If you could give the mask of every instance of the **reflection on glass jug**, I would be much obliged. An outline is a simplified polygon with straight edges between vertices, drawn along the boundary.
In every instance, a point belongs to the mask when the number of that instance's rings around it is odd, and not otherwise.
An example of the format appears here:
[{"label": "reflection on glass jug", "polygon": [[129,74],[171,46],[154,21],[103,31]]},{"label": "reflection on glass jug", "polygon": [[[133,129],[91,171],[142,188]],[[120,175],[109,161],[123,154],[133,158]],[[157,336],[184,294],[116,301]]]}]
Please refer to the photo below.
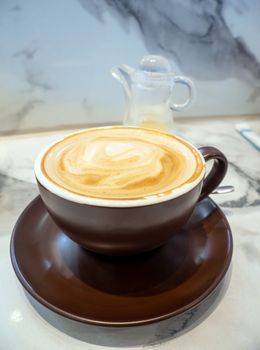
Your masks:
[{"label": "reflection on glass jug", "polygon": [[[193,84],[191,80],[182,76],[178,76],[172,71],[172,67],[167,59],[161,56],[153,55],[147,55],[142,58],[139,64],[139,69],[135,69],[124,64],[114,66],[111,71],[113,76],[123,85],[126,97],[127,104],[123,124],[128,125],[148,127],[169,131],[174,131],[173,118],[173,111],[180,111],[189,106],[193,98],[194,90]],[[173,102],[173,94],[174,86],[180,83],[188,87],[188,99],[182,104],[177,104]]]}]

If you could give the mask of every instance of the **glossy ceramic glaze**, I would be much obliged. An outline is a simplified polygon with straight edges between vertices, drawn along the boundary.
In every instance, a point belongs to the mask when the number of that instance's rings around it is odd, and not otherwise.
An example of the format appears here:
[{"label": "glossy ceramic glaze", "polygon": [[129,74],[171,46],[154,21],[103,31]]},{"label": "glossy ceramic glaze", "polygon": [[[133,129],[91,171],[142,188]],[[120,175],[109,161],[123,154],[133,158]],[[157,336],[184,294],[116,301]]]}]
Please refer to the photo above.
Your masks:
[{"label": "glossy ceramic glaze", "polygon": [[72,239],[83,247],[91,251],[108,255],[132,255],[151,250],[163,244],[175,233],[183,226],[190,216],[201,192],[201,182],[192,190],[182,196],[169,201],[147,206],[122,208],[106,207],[100,207],[72,202],[62,198],[54,194],[38,183],[41,197],[52,218],[61,229],[65,233]]},{"label": "glossy ceramic glaze", "polygon": [[232,252],[232,238],[230,228],[224,215],[214,202],[208,198],[198,203],[187,225],[166,244],[151,252],[134,257],[118,258],[98,255],[85,250],[68,238],[55,224],[47,212],[41,200],[38,196],[25,210],[19,219],[14,229],[11,242],[11,257],[14,269],[21,283],[33,297],[46,306],[59,314],[79,321],[106,326],[125,326],[138,325],[155,322],[181,313],[194,307],[211,294],[223,278],[230,263]]}]

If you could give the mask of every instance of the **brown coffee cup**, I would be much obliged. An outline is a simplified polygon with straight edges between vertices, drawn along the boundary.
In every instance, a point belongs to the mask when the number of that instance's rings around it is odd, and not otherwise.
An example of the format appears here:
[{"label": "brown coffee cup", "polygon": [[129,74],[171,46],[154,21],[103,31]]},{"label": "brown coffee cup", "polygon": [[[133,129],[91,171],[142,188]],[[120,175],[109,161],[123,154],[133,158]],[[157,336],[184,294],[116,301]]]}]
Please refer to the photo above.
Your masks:
[{"label": "brown coffee cup", "polygon": [[228,164],[225,155],[216,148],[207,146],[197,149],[192,146],[204,161],[215,160],[208,175],[205,177],[205,168],[202,175],[185,193],[171,197],[164,196],[144,202],[133,201],[130,203],[126,201],[113,202],[101,200],[93,202],[71,196],[65,191],[50,183],[44,174],[41,166],[42,160],[49,147],[39,155],[35,163],[35,173],[41,197],[51,217],[64,233],[84,248],[97,253],[116,256],[133,255],[151,250],[163,244],[184,226],[190,217],[197,202],[209,195],[220,183],[226,174]]}]

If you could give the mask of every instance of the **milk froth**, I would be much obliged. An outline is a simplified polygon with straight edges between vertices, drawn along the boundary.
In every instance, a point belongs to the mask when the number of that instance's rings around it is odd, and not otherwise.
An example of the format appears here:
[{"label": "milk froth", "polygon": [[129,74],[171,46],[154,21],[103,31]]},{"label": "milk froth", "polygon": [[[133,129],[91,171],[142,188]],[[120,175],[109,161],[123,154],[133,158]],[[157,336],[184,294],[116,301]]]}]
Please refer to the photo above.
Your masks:
[{"label": "milk froth", "polygon": [[133,200],[165,195],[197,179],[204,169],[204,164],[200,155],[191,145],[176,137],[156,130],[121,126],[89,129],[69,136],[58,142],[49,148],[42,159],[41,166],[42,172],[52,183],[65,190],[75,194],[92,198],[114,200]]}]

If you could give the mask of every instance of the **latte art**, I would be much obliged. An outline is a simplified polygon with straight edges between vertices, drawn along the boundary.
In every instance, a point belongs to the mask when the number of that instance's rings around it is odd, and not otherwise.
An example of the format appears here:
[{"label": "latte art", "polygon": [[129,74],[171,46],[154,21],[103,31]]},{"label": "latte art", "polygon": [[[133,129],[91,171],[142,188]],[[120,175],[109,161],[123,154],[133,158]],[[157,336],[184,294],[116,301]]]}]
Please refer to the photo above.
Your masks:
[{"label": "latte art", "polygon": [[170,135],[148,129],[123,127],[104,128],[90,129],[70,136],[57,143],[48,150],[42,160],[42,169],[46,177],[60,187],[66,190],[83,196],[106,199],[139,199],[151,196],[160,196],[181,186],[188,182],[194,181],[199,175],[204,167],[201,158],[191,146]]}]

